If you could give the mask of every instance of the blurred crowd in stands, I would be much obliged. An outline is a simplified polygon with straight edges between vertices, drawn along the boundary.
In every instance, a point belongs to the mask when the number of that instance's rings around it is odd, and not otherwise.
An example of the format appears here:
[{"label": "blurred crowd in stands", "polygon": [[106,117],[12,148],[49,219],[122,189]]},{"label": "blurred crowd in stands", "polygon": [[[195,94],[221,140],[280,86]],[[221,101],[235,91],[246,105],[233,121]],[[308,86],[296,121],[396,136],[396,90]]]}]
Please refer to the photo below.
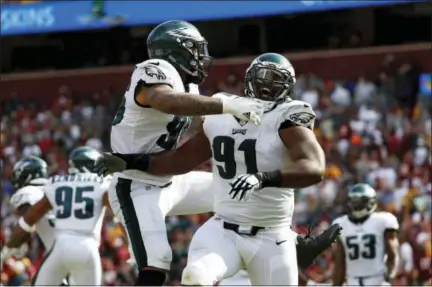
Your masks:
[{"label": "blurred crowd in stands", "polygon": [[2,4],[28,4],[38,2],[40,2],[40,0],[1,0]]},{"label": "blurred crowd in stands", "polygon": [[[384,70],[368,78],[363,75],[351,80],[323,79],[318,75],[298,74],[295,93],[297,99],[308,102],[313,106],[317,116],[315,131],[327,156],[327,173],[325,179],[319,184],[297,192],[294,220],[296,230],[304,234],[309,224],[315,224],[317,233],[330,224],[334,217],[344,212],[347,186],[355,182],[367,182],[378,190],[379,208],[395,214],[400,221],[401,263],[399,275],[394,283],[398,285],[417,285],[431,283],[431,215],[432,205],[431,166],[431,95],[397,95],[402,92],[415,91],[414,82],[395,73],[411,67],[407,64],[396,67],[394,71]],[[51,174],[67,173],[67,152],[79,145],[88,145],[101,150],[109,150],[109,136],[110,122],[122,94],[106,90],[91,96],[75,94],[71,88],[59,85],[60,89],[55,101],[49,103],[37,98],[24,102],[17,98],[2,102],[1,111],[1,182],[2,190],[1,213],[2,220],[1,233],[2,244],[11,232],[10,226],[17,220],[8,204],[8,198],[14,191],[9,180],[14,162],[22,156],[32,155],[41,156],[48,162]],[[126,262],[129,256],[121,229],[114,222],[108,213],[103,232],[101,254],[104,271],[104,284],[110,286],[132,284],[135,275],[132,267]],[[178,285],[182,269],[185,265],[188,245],[194,232],[210,215],[192,215],[167,218],[167,226],[174,255],[169,284]],[[1,274],[1,283],[15,286],[27,284],[40,263],[43,250],[41,243],[35,235],[27,259],[10,263]],[[332,270],[332,255],[331,250],[323,254],[314,266],[307,270],[307,275],[316,282],[329,282]],[[219,90],[240,95],[243,88],[242,75],[229,74],[218,86],[204,88],[204,94],[210,94]],[[418,97],[418,101],[400,99]],[[202,168],[209,170],[210,164]]]}]

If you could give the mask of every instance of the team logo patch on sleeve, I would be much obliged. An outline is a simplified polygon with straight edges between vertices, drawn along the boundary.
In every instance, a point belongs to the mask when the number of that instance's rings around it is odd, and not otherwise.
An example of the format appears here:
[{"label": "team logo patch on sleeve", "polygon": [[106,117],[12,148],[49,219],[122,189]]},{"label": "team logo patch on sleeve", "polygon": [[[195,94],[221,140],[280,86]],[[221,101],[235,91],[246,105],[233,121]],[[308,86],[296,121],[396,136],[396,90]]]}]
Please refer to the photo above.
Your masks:
[{"label": "team logo patch on sleeve", "polygon": [[155,78],[159,80],[164,80],[167,78],[165,74],[158,68],[156,66],[150,65],[152,66],[148,65],[150,66],[145,66],[143,67],[146,74],[150,77]]},{"label": "team logo patch on sleeve", "polygon": [[295,123],[297,123],[303,125],[307,125],[316,117],[313,114],[305,112],[302,112],[298,113],[290,114],[289,119]]}]

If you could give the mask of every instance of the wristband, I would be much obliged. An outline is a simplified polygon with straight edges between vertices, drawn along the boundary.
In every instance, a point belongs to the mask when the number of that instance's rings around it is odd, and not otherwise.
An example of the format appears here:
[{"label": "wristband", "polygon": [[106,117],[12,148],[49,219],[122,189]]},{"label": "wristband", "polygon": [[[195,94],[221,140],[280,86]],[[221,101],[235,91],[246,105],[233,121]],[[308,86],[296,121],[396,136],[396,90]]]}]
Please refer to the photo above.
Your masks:
[{"label": "wristband", "polygon": [[280,187],[282,183],[282,175],[279,169],[274,171],[259,173],[258,172],[257,177],[261,179],[261,186],[262,188],[269,187]]},{"label": "wristband", "polygon": [[139,170],[145,172],[148,170],[149,166],[150,159],[149,155],[145,154],[137,154],[139,153],[131,154],[125,154],[113,153],[113,155],[122,159],[126,162],[126,170],[132,170],[130,169]]},{"label": "wristband", "polygon": [[34,229],[35,228],[31,226],[26,223],[23,217],[21,217],[18,222],[18,224],[20,227],[20,228],[29,233],[33,232]]}]

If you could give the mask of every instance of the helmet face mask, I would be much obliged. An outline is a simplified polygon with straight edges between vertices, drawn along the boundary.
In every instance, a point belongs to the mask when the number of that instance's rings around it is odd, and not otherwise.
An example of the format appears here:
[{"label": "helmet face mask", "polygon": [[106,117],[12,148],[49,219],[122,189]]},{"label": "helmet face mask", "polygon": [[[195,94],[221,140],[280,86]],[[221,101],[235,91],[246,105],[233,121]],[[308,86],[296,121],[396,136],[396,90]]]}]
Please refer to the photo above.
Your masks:
[{"label": "helmet face mask", "polygon": [[212,59],[209,55],[206,41],[197,41],[189,39],[179,39],[179,45],[183,46],[184,50],[173,51],[167,56],[171,63],[176,63],[181,70],[181,71],[185,73],[189,83],[200,84],[204,81],[207,76],[212,64]]},{"label": "helmet face mask", "polygon": [[285,100],[290,95],[295,83],[295,75],[292,66],[286,58],[281,55],[272,53],[268,53],[260,56],[252,62],[246,73],[245,82],[245,97],[256,98],[266,101],[271,101],[276,102]]},{"label": "helmet face mask", "polygon": [[376,193],[373,188],[366,184],[356,184],[349,190],[348,195],[348,202],[349,214],[351,218],[357,219],[361,219],[366,217],[375,212],[377,206],[376,197]]},{"label": "helmet face mask", "polygon": [[209,56],[208,48],[208,44],[204,37],[202,37],[197,28],[188,22],[175,20],[162,23],[153,30],[148,37],[147,43],[149,58],[159,58],[164,59],[174,65],[186,83],[201,84],[207,76],[212,64],[212,57]]}]

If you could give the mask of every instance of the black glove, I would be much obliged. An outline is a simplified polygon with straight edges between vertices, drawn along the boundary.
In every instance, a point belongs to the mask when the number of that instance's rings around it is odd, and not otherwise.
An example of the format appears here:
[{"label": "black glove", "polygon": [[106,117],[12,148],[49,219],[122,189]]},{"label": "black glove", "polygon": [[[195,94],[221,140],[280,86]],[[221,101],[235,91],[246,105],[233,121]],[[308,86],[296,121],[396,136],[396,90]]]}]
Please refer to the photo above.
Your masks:
[{"label": "black glove", "polygon": [[314,261],[318,256],[332,245],[336,240],[339,235],[342,228],[339,224],[333,224],[327,229],[323,232],[317,236],[309,236],[309,234],[305,237],[298,235],[296,249],[297,247],[297,260],[298,266],[303,269],[307,269]]},{"label": "black glove", "polygon": [[122,159],[120,154],[104,153],[96,160],[94,167],[94,172],[95,172],[100,176],[105,176],[109,174],[111,174],[115,172],[120,172],[126,169],[127,167],[127,162],[123,159]]}]

